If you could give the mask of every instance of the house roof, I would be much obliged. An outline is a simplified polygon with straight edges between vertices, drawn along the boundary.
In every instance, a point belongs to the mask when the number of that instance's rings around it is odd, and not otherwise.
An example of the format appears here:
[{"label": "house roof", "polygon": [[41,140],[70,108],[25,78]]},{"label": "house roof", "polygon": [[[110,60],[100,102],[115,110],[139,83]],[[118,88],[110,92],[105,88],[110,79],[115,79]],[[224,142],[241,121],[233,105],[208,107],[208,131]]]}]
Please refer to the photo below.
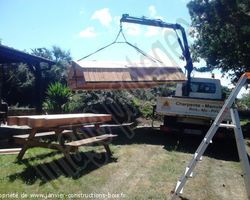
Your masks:
[{"label": "house roof", "polygon": [[47,63],[50,65],[52,65],[56,63],[48,59],[41,57],[29,54],[25,52],[6,46],[0,44],[0,64],[11,63],[18,63],[23,62],[21,63],[37,64],[43,62],[43,63]]}]

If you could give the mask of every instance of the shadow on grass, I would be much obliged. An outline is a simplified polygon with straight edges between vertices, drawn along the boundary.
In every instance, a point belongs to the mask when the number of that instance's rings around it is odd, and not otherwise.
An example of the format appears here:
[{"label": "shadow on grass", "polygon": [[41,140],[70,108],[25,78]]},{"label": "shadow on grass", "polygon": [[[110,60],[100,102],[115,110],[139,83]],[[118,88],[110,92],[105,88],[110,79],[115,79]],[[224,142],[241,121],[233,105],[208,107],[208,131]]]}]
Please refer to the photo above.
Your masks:
[{"label": "shadow on grass", "polygon": [[185,197],[180,196],[178,197],[182,200],[191,200]]},{"label": "shadow on grass", "polygon": [[24,159],[21,163],[27,167],[23,170],[24,171],[13,174],[9,176],[9,182],[13,182],[18,179],[21,179],[25,183],[29,185],[34,184],[37,180],[41,180],[40,185],[45,184],[62,176],[77,179],[99,168],[112,162],[118,161],[114,158],[109,158],[105,152],[101,153],[97,153],[93,151],[87,152],[80,152],[72,155],[68,158],[62,157],[58,159],[53,159],[52,161],[41,163],[43,164],[31,165],[30,162],[31,160],[44,158],[46,157],[53,156],[59,152],[54,152],[40,155],[35,158]]},{"label": "shadow on grass", "polygon": [[[118,129],[114,129],[110,130],[113,134],[118,134],[118,136],[112,143],[116,145],[142,144],[161,145],[168,151],[177,151],[182,152],[189,153],[193,154],[197,149],[201,142],[204,136],[191,135],[178,133],[169,134],[161,131],[159,129],[155,129],[150,127],[142,128],[137,128],[133,130]],[[234,138],[215,138],[212,144],[209,145],[204,155],[214,158],[222,160],[231,161],[239,161],[237,147]]]}]

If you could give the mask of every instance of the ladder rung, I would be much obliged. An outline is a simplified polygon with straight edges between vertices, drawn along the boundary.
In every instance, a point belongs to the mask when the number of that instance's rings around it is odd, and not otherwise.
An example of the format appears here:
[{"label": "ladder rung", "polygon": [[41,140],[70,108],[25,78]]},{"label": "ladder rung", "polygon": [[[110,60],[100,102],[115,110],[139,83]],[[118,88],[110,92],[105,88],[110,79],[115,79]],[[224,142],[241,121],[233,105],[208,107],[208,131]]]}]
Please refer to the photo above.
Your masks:
[{"label": "ladder rung", "polygon": [[[197,151],[194,155],[194,159],[197,159],[198,154]],[[204,157],[200,156],[199,160],[196,161],[202,161],[202,158]]]},{"label": "ladder rung", "polygon": [[230,128],[235,128],[237,127],[233,124],[225,124],[221,123],[219,126],[219,127]]},{"label": "ladder rung", "polygon": [[[206,143],[208,139],[206,137],[202,140]],[[212,143],[212,140],[210,140],[209,143]]]},{"label": "ladder rung", "polygon": [[[186,167],[185,174],[186,177],[188,170],[190,170],[190,168],[188,167]],[[192,178],[193,177],[193,173],[192,171],[188,177]]]},{"label": "ladder rung", "polygon": [[[178,188],[181,183],[181,181],[178,181],[176,185],[175,192],[176,192]],[[183,192],[183,188],[182,188],[179,193],[182,194]]]}]

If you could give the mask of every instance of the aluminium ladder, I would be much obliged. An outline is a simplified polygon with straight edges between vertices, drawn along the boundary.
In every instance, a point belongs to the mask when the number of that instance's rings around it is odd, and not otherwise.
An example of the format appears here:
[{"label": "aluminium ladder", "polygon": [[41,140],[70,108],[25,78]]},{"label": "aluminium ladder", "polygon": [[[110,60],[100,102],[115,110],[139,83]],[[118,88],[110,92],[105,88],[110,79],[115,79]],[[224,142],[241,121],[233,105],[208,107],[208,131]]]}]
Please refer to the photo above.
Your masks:
[{"label": "aluminium ladder", "polygon": [[[196,165],[202,158],[202,156],[208,146],[212,141],[212,139],[219,127],[225,127],[234,129],[234,131],[237,147],[239,157],[245,183],[246,190],[248,198],[250,200],[250,167],[248,159],[248,155],[246,149],[242,132],[240,122],[239,116],[237,110],[232,107],[238,94],[241,89],[250,79],[250,72],[243,74],[237,83],[236,86],[228,98],[208,131],[198,148],[194,154],[192,159],[186,168],[184,173],[179,180],[173,193],[172,200],[174,200],[183,193],[183,188],[188,178],[193,176],[193,171]],[[231,124],[223,124],[222,121],[224,120],[226,113],[230,110],[232,122]]]}]

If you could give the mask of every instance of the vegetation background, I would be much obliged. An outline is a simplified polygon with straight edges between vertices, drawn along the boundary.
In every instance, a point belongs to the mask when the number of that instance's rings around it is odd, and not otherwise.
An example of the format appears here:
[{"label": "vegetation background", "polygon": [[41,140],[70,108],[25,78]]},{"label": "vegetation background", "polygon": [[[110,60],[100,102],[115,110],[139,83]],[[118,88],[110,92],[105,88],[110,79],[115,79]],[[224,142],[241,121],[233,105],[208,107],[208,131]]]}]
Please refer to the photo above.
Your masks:
[{"label": "vegetation background", "polygon": [[[74,112],[91,112],[110,113],[116,116],[117,122],[128,121],[132,121],[138,117],[152,118],[153,114],[153,108],[156,102],[156,96],[167,96],[173,94],[175,85],[173,84],[145,90],[140,89],[136,90],[116,91],[95,91],[76,93],[72,93],[67,87],[67,71],[70,65],[72,58],[69,50],[64,50],[57,46],[53,46],[50,48],[36,48],[31,50],[31,54],[39,56],[55,61],[56,64],[49,68],[46,66],[42,67],[42,76],[40,82],[40,92],[42,97],[41,102],[36,102],[35,93],[35,71],[30,66],[23,64],[1,65],[0,72],[1,77],[0,80],[2,90],[3,98],[10,106],[23,107],[33,107],[38,105],[43,106],[43,112],[51,113]],[[206,67],[195,69],[199,71],[211,71],[216,68],[220,69],[223,74],[230,75],[233,82],[237,80],[242,73],[249,71],[250,61],[250,57],[249,53],[250,49],[250,6],[249,1],[243,0],[231,1],[225,0],[214,0],[210,1],[204,0],[192,0],[187,5],[192,20],[190,36],[195,40],[191,46],[192,57],[194,61],[198,61],[202,58],[206,63]],[[239,101],[239,108],[246,110],[250,108],[250,92]],[[224,91],[227,95],[230,91],[225,86]]]}]

